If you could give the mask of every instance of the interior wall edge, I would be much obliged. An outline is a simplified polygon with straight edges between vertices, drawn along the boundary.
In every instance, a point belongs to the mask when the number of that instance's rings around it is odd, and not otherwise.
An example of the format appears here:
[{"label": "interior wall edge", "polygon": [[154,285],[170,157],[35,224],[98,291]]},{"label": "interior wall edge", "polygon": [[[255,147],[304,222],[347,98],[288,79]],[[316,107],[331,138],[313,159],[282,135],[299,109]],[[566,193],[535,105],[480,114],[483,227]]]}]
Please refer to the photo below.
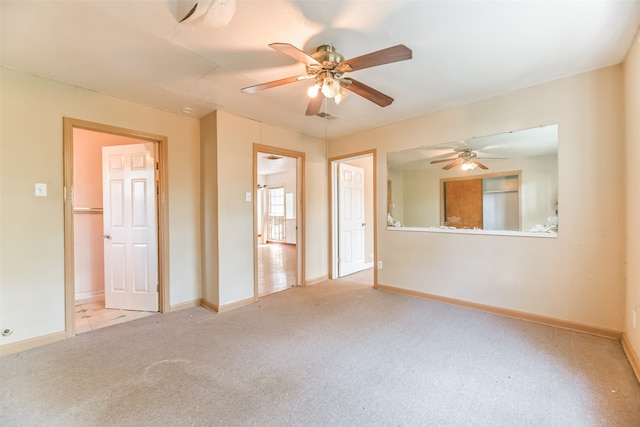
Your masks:
[{"label": "interior wall edge", "polygon": [[210,301],[205,298],[202,298],[201,302],[201,306],[213,312],[218,313],[219,311],[219,309],[218,304],[216,304]]},{"label": "interior wall edge", "polygon": [[637,353],[635,352],[627,334],[623,331],[621,342],[623,349],[632,368],[638,382],[640,383],[640,359]]}]

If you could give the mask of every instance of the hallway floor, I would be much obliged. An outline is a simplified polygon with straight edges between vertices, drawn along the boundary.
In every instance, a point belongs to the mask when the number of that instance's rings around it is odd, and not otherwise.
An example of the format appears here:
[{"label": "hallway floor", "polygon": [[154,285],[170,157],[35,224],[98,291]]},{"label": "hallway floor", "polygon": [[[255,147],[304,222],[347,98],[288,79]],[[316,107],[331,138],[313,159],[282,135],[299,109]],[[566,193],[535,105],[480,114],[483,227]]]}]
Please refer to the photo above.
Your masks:
[{"label": "hallway floor", "polygon": [[258,295],[263,296],[284,290],[296,285],[297,279],[297,246],[292,244],[270,243],[258,245]]},{"label": "hallway floor", "polygon": [[104,296],[81,300],[76,301],[75,311],[76,325],[76,334],[86,332],[104,327],[113,325],[144,317],[155,314],[155,312],[150,312],[114,309],[105,309]]}]

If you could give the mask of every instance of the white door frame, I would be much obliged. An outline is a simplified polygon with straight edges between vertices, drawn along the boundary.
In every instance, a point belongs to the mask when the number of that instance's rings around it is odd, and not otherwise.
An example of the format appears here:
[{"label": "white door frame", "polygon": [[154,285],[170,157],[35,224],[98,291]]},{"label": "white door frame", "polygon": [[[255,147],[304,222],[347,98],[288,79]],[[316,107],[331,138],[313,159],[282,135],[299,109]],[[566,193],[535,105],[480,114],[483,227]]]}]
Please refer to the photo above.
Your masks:
[{"label": "white door frame", "polygon": [[73,130],[76,128],[122,136],[140,140],[154,142],[156,149],[156,157],[158,173],[158,192],[156,202],[157,207],[158,241],[158,284],[159,312],[170,312],[169,289],[169,257],[168,202],[168,169],[167,165],[168,151],[168,137],[76,119],[63,117],[63,153],[64,231],[65,299],[65,329],[66,337],[72,337],[76,335],[75,320],[75,276],[74,253],[73,172]]},{"label": "white door frame", "polygon": [[373,287],[376,288],[378,283],[377,262],[378,258],[377,243],[377,156],[376,149],[370,150],[333,157],[328,159],[329,197],[329,279],[338,279],[338,257],[339,253],[338,248],[338,207],[339,203],[338,196],[338,163],[347,162],[359,158],[371,156],[373,165],[372,170],[372,176],[365,179],[371,179],[373,184],[373,210],[372,214],[373,218],[373,252],[374,278]]},{"label": "white door frame", "polygon": [[252,208],[253,212],[254,266],[254,300],[258,300],[259,296],[258,253],[258,237],[256,207],[256,199],[258,192],[258,153],[262,153],[271,154],[294,158],[296,159],[296,218],[297,226],[296,235],[297,267],[296,282],[298,286],[306,286],[305,269],[305,199],[304,195],[305,179],[305,153],[272,146],[253,143],[253,157],[254,161],[253,174],[253,204]]}]

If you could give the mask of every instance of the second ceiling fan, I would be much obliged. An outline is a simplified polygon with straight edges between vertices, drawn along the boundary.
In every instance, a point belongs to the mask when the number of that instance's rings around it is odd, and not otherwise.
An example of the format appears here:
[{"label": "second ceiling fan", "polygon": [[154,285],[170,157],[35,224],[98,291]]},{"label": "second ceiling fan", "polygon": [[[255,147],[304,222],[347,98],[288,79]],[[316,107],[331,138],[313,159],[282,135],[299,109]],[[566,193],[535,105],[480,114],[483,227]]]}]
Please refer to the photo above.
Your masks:
[{"label": "second ceiling fan", "polygon": [[363,83],[351,78],[344,77],[345,73],[390,63],[411,59],[412,51],[404,45],[398,45],[346,60],[336,51],[332,45],[321,45],[313,54],[309,55],[291,44],[285,43],[273,43],[268,46],[291,57],[306,66],[306,74],[286,78],[247,87],[240,89],[246,93],[254,93],[258,91],[304,80],[315,80],[315,84],[309,88],[308,93],[310,100],[305,114],[311,116],[319,113],[324,98],[333,98],[337,104],[349,94],[345,90],[355,93],[372,102],[382,107],[388,106],[393,102],[392,98]]},{"label": "second ceiling fan", "polygon": [[454,151],[458,153],[456,157],[444,159],[434,160],[429,163],[433,164],[447,162],[451,162],[445,166],[441,169],[448,170],[456,166],[460,165],[463,170],[470,170],[476,167],[480,167],[482,169],[488,169],[488,167],[478,161],[477,153],[470,148],[466,148],[464,149],[458,149]]}]

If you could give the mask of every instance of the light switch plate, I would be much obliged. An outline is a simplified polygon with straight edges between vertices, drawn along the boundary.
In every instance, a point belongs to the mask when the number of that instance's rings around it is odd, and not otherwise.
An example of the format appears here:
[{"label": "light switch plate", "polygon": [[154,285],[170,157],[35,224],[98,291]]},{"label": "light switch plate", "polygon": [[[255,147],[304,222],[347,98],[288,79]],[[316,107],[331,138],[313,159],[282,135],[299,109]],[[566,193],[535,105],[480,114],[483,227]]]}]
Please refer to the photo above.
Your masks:
[{"label": "light switch plate", "polygon": [[44,183],[36,183],[35,186],[35,196],[42,197],[46,197],[47,195],[47,185]]},{"label": "light switch plate", "polygon": [[247,202],[251,202],[251,192],[246,192],[245,197],[245,201]]}]

